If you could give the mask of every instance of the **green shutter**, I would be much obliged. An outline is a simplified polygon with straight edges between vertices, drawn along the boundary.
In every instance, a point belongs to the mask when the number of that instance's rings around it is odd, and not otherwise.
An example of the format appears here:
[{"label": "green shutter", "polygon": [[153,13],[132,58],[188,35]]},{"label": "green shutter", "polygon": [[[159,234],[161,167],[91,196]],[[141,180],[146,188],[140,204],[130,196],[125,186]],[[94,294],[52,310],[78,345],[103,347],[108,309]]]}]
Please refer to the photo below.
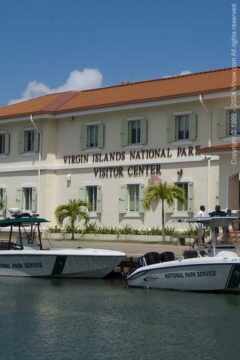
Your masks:
[{"label": "green shutter", "polygon": [[230,113],[223,109],[222,109],[218,112],[217,127],[218,136],[219,138],[223,138],[230,134],[227,132],[227,122],[228,124],[227,118],[227,114]]},{"label": "green shutter", "polygon": [[32,212],[36,212],[37,210],[37,188],[33,187],[35,188],[32,188]]},{"label": "green shutter", "polygon": [[35,128],[34,133],[34,152],[36,152],[36,154],[39,150],[39,141],[40,135],[39,133]]},{"label": "green shutter", "polygon": [[22,154],[24,153],[24,130],[21,130],[19,134],[19,153]]},{"label": "green shutter", "polygon": [[196,140],[197,136],[197,115],[194,113],[193,113],[189,115],[189,140]]},{"label": "green shutter", "polygon": [[85,124],[84,123],[81,127],[80,132],[80,148],[81,150],[85,150],[87,147],[87,128]]},{"label": "green shutter", "polygon": [[86,192],[86,187],[83,186],[79,188],[79,200],[83,201],[87,201]]},{"label": "green shutter", "polygon": [[23,206],[23,190],[22,188],[18,188],[16,191],[16,207],[20,210],[22,210]]},{"label": "green shutter", "polygon": [[170,117],[169,115],[168,121],[167,132],[167,136],[168,142],[174,142],[176,139],[176,126],[175,115],[171,115]]},{"label": "green shutter", "polygon": [[103,148],[104,146],[104,126],[101,122],[98,126],[98,146],[99,148]]},{"label": "green shutter", "polygon": [[188,182],[188,200],[187,198],[188,204],[188,212],[193,212],[193,182]]},{"label": "green shutter", "polygon": [[140,143],[141,145],[145,145],[147,142],[147,124],[148,126],[147,120],[143,118],[142,120],[141,118],[141,125],[140,138],[141,136]]},{"label": "green shutter", "polygon": [[144,199],[144,184],[140,184],[139,187],[139,213],[144,213],[144,209],[143,205]]},{"label": "green shutter", "polygon": [[97,186],[97,204],[96,208],[97,207],[96,211],[97,213],[101,213],[102,209],[102,197],[101,186]]},{"label": "green shutter", "polygon": [[4,154],[7,155],[9,154],[10,148],[10,135],[7,131],[5,134],[5,145]]},{"label": "green shutter", "polygon": [[119,205],[119,213],[123,214],[127,212],[127,187],[126,185],[122,185],[120,188]]},{"label": "green shutter", "polygon": [[5,211],[7,207],[7,199],[6,192],[6,188],[3,188],[3,196],[2,200],[3,204],[3,209],[1,210]]},{"label": "green shutter", "polygon": [[124,120],[122,123],[121,138],[121,143],[123,147],[127,146],[129,145],[128,138],[128,120]]}]

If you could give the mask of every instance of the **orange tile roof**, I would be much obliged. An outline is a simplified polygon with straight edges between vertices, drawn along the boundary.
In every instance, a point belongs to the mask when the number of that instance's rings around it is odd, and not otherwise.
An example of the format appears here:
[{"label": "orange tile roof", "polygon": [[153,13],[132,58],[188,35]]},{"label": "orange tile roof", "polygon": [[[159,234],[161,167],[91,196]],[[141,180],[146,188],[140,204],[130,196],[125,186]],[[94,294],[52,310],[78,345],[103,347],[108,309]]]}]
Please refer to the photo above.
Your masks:
[{"label": "orange tile roof", "polygon": [[240,150],[240,142],[236,143],[238,144],[231,145],[233,144],[229,143],[217,145],[207,147],[203,147],[199,149],[200,153],[205,154],[211,153],[212,154],[218,154],[224,152],[229,152],[233,150],[233,145],[234,147],[234,149],[239,150]]},{"label": "orange tile roof", "polygon": [[[62,93],[57,93],[48,95],[0,108],[0,119],[5,118],[23,116],[31,114],[46,114],[50,113],[55,114],[66,112],[106,107],[134,103],[138,103],[150,101],[154,101],[176,97],[181,97],[214,92],[226,91],[231,89],[232,75],[232,68],[223,69],[198,73],[146,81],[134,83],[126,83],[121,85],[82,91],[70,91]],[[240,66],[237,69],[237,87],[240,87]]]}]

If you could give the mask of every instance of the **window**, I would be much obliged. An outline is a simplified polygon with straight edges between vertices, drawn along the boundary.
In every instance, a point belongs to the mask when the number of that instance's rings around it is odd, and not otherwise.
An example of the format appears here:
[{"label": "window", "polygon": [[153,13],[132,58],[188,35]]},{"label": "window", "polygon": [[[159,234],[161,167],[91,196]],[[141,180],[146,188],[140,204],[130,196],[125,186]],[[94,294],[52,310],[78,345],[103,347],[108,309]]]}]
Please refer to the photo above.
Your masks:
[{"label": "window", "polygon": [[17,208],[18,208],[21,210],[36,212],[37,209],[36,204],[37,196],[36,188],[34,187],[23,187],[17,189],[16,204]]},{"label": "window", "polygon": [[5,154],[5,133],[0,133],[0,154]]},{"label": "window", "polygon": [[132,145],[140,144],[141,139],[140,134],[141,136],[141,124],[140,120],[133,120],[128,122],[128,131],[129,139],[128,143]]},{"label": "window", "polygon": [[142,213],[144,212],[143,208],[144,190],[144,185],[142,184],[129,184],[127,185],[123,185],[120,187],[119,206],[119,212],[123,214],[132,213]]},{"label": "window", "polygon": [[169,117],[168,124],[167,132],[168,142],[180,141],[189,140],[191,141],[196,140],[197,136],[197,115],[194,113],[187,113],[185,114],[174,114]]},{"label": "window", "polygon": [[101,123],[93,124],[84,124],[81,126],[80,141],[80,146],[82,150],[98,148],[103,148],[104,144],[104,125]]},{"label": "window", "polygon": [[39,135],[36,129],[24,129],[20,132],[19,143],[19,150],[20,154],[27,153],[34,153],[38,152],[39,142]]},{"label": "window", "polygon": [[89,212],[94,213],[101,213],[102,207],[102,199],[101,186],[97,185],[93,185],[89,186],[84,186],[80,187],[79,192],[79,199],[88,203],[88,208]]},{"label": "window", "polygon": [[0,155],[5,155],[9,153],[9,136],[8,132],[4,131],[0,132]]},{"label": "window", "polygon": [[175,200],[175,211],[178,212],[188,212],[192,213],[193,211],[193,183],[191,182],[176,182],[178,183],[174,183],[183,191],[183,195],[185,200],[183,203],[179,202],[181,201]]},{"label": "window", "polygon": [[218,122],[217,123],[217,127],[218,137],[221,138],[227,137],[233,135],[233,136],[238,135],[240,135],[240,110],[235,111],[222,109],[218,112],[217,117]]},{"label": "window", "polygon": [[189,139],[189,115],[180,115],[175,117],[176,127],[176,138],[179,140]]},{"label": "window", "polygon": [[24,152],[33,152],[34,150],[34,140],[35,134],[34,130],[25,130],[24,135]]},{"label": "window", "polygon": [[229,111],[228,114],[228,133],[229,135],[233,135],[240,134],[240,110],[236,110],[238,111]]},{"label": "window", "polygon": [[23,208],[26,210],[30,210],[31,212],[32,208],[32,188],[24,188],[23,191]]},{"label": "window", "polygon": [[121,139],[122,146],[137,145],[143,145],[147,143],[147,120],[143,118],[130,118],[132,119],[128,119],[124,120],[122,124]]},{"label": "window", "polygon": [[129,212],[135,211],[133,212],[139,211],[139,185],[128,185],[128,199],[129,203],[128,204],[128,208]]},{"label": "window", "polygon": [[183,192],[184,198],[184,200],[185,198],[184,203],[181,203],[178,199],[177,201],[177,205],[176,207],[177,211],[187,211],[188,209],[188,205],[187,201],[188,197],[188,183],[178,183],[176,184]]},{"label": "window", "polygon": [[94,148],[98,147],[98,125],[89,125],[91,126],[87,126],[87,147],[90,148]]},{"label": "window", "polygon": [[97,208],[97,186],[87,186],[86,188],[87,192],[87,196],[88,208],[90,212],[96,212]]}]

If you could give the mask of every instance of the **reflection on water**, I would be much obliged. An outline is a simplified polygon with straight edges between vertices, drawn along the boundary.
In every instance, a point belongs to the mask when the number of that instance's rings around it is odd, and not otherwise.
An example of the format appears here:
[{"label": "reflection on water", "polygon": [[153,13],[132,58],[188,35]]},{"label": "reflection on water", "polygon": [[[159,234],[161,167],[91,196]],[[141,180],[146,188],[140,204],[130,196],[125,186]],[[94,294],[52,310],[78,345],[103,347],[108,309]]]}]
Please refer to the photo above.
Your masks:
[{"label": "reflection on water", "polygon": [[240,350],[239,339],[240,295],[223,295],[194,293],[126,288],[120,281],[88,280],[60,280],[0,278],[1,360],[22,359],[57,359],[72,360],[79,359],[96,360],[109,359],[113,360],[128,359],[135,360],[162,359],[167,360],[174,359],[202,359],[238,359]]}]

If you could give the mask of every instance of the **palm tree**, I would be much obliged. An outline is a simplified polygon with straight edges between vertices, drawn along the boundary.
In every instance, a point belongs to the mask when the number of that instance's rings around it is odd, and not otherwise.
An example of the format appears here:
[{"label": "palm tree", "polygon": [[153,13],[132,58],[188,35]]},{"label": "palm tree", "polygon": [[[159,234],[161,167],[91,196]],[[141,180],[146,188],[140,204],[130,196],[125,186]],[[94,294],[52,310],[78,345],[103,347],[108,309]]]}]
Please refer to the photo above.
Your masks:
[{"label": "palm tree", "polygon": [[62,226],[64,219],[69,218],[68,223],[70,226],[71,231],[72,235],[72,240],[74,240],[75,227],[75,223],[78,217],[83,219],[85,223],[87,223],[89,219],[88,212],[87,214],[87,209],[88,203],[84,201],[80,200],[76,200],[72,199],[74,200],[69,200],[68,204],[59,205],[56,209],[55,211],[55,215],[58,223]]},{"label": "palm tree", "polygon": [[164,208],[165,202],[170,206],[174,204],[174,199],[176,199],[182,203],[184,202],[184,195],[182,190],[176,185],[169,185],[165,182],[163,183],[161,182],[157,184],[150,185],[146,188],[145,192],[143,205],[146,210],[149,210],[152,202],[157,201],[161,201],[162,207],[161,206],[162,216],[162,226],[163,240],[165,240],[165,212]]}]

